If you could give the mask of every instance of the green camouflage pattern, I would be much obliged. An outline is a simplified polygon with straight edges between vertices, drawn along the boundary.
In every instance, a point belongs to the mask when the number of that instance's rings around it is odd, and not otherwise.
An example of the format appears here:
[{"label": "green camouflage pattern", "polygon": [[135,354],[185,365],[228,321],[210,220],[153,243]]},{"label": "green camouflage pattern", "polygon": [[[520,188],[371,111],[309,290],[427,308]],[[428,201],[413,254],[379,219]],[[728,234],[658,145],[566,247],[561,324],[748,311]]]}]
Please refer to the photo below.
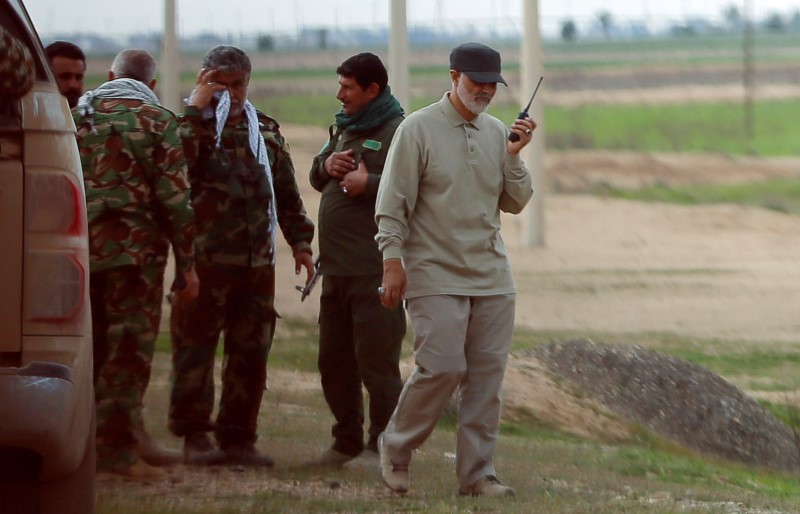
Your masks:
[{"label": "green camouflage pattern", "polygon": [[[263,170],[249,148],[247,117],[234,126],[226,126],[221,136],[221,150],[215,147],[215,119],[203,119],[201,111],[188,105],[181,119],[181,133],[189,171],[197,230],[195,243],[197,258],[214,263],[247,266],[269,266],[274,261],[269,219],[270,197]],[[285,239],[296,253],[302,251],[311,252],[311,243],[314,233],[314,224],[307,216],[295,178],[295,173],[288,144],[280,132],[277,121],[259,112],[260,131],[266,143],[276,200],[278,222]]]},{"label": "green camouflage pattern", "polygon": [[[170,431],[179,436],[214,430],[221,445],[230,442],[255,442],[258,415],[267,377],[267,360],[274,332],[276,316],[274,308],[274,269],[270,266],[249,267],[232,265],[208,264],[199,259],[196,270],[200,281],[200,294],[196,300],[187,302],[180,301],[173,307],[170,324],[173,348],[173,366],[169,418]],[[225,329],[220,406],[215,424],[211,420],[214,403],[214,359],[220,335]]]},{"label": "green camouflage pattern", "polygon": [[132,464],[137,460],[132,430],[142,425],[142,401],[150,379],[151,367],[160,322],[165,267],[158,262],[143,266],[121,266],[90,274],[90,292],[92,307],[96,412],[97,420],[96,438],[98,469],[108,469]]},{"label": "green camouflage pattern", "polygon": [[[264,170],[250,150],[246,116],[238,124],[224,127],[221,137],[221,148],[215,148],[215,119],[204,119],[199,109],[188,106],[181,120],[182,137],[188,163],[197,228],[196,251],[200,291],[197,299],[174,306],[171,321],[173,368],[169,421],[170,431],[179,436],[214,430],[220,444],[255,442],[258,414],[265,386],[268,356],[274,333],[276,316],[274,307],[275,277],[271,228],[269,218],[271,197]],[[307,216],[299,192],[289,149],[276,121],[259,113],[260,131],[265,140],[273,177],[278,223],[286,240],[295,252],[310,251],[315,226]],[[214,359],[219,336],[225,330],[221,398],[216,422],[211,420],[214,403]]]},{"label": "green camouflage pattern", "polygon": [[141,266],[154,261],[166,262],[170,242],[175,253],[178,271],[188,271],[193,265],[193,237],[194,227],[186,162],[175,116],[169,110],[137,100],[119,99],[95,99],[93,129],[77,111],[73,110],[86,192],[91,271],[100,271],[118,266],[135,265]]},{"label": "green camouflage pattern", "polygon": [[11,35],[4,27],[0,26],[0,97],[20,98],[32,88],[35,78],[34,61],[28,48],[20,41]]}]

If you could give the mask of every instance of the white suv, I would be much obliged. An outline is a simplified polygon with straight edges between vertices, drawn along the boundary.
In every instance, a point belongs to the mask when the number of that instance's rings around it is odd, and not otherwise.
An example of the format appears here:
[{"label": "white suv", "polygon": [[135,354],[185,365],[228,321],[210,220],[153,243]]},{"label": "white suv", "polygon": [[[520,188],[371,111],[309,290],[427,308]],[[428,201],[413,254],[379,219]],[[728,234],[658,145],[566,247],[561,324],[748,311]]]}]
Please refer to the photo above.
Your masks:
[{"label": "white suv", "polygon": [[42,45],[20,0],[0,0],[0,25],[29,47],[36,64],[36,80],[32,90],[20,98],[0,97],[0,513],[30,513],[89,514],[94,511],[95,463],[94,403],[92,364],[91,315],[89,302],[87,225],[84,191],[73,120],[45,58]]}]

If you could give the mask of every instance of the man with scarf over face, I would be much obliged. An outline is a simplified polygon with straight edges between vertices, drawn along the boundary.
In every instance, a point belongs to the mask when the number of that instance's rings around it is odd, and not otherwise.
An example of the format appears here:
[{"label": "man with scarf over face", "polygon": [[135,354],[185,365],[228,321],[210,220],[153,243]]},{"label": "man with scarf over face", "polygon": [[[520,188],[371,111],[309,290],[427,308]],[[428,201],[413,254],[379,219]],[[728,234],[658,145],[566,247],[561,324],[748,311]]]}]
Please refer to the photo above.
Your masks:
[{"label": "man with scarf over face", "polygon": [[[200,290],[197,300],[178,300],[172,310],[173,373],[168,426],[176,436],[184,437],[184,461],[189,464],[224,464],[271,467],[274,460],[256,448],[258,417],[267,374],[267,361],[275,328],[275,254],[278,227],[293,250],[295,275],[305,268],[309,282],[314,270],[311,247],[314,229],[301,200],[289,148],[276,120],[258,111],[246,98],[251,70],[250,58],[239,48],[224,45],[213,48],[204,58],[197,82],[181,120],[182,137],[188,163],[197,231],[195,242]],[[221,397],[215,422],[211,418],[214,406],[214,360],[221,332],[225,331]],[[215,448],[208,435],[213,430],[219,448]]]},{"label": "man with scarf over face", "polygon": [[147,480],[165,477],[164,470],[149,466],[137,453],[135,431],[143,426],[141,401],[149,381],[152,360],[160,321],[165,267],[170,243],[176,256],[177,276],[183,286],[176,294],[187,301],[197,295],[198,285],[194,269],[193,234],[194,227],[186,165],[176,117],[161,106],[155,94],[155,61],[146,51],[129,49],[121,52],[115,57],[108,75],[109,81],[81,96],[73,113],[85,185],[89,228],[90,278],[94,347],[94,369],[97,418],[97,469],[127,478]]},{"label": "man with scarf over face", "polygon": [[[319,211],[320,240],[320,270],[323,276],[319,321],[320,327],[318,364],[324,396],[335,418],[332,429],[333,445],[318,458],[316,464],[339,466],[359,457],[349,465],[361,464],[378,466],[377,442],[395,407],[403,384],[399,372],[400,352],[406,329],[405,314],[401,306],[391,309],[382,308],[378,291],[382,276],[382,258],[374,238],[378,228],[374,220],[376,194],[392,138],[403,117],[403,109],[390,91],[386,69],[378,57],[370,53],[360,53],[345,60],[337,69],[339,88],[337,96],[342,106],[329,130],[329,139],[312,164],[310,178],[311,185],[322,194]],[[364,443],[362,382],[369,395],[369,429],[366,447]]]}]

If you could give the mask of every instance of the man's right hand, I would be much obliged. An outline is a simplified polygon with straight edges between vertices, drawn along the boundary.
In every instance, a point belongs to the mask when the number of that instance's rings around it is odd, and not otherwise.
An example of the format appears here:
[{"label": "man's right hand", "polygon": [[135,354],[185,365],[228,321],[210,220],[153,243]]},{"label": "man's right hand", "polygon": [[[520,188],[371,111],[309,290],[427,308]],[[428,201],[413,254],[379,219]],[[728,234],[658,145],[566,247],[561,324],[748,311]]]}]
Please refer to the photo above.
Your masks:
[{"label": "man's right hand", "polygon": [[385,259],[383,267],[384,269],[382,282],[381,286],[383,291],[380,296],[381,302],[384,307],[392,309],[398,306],[403,299],[405,294],[407,283],[406,273],[399,258]]},{"label": "man's right hand", "polygon": [[333,152],[324,162],[324,168],[325,170],[331,178],[340,180],[348,173],[356,169],[355,159],[353,157],[353,149],[348,149],[347,151],[341,152]]},{"label": "man's right hand", "polygon": [[197,298],[199,291],[199,280],[194,267],[188,271],[178,272],[182,275],[184,283],[184,287],[175,291],[175,293],[181,301],[189,301]]},{"label": "man's right hand", "polygon": [[209,69],[203,68],[199,73],[196,79],[196,85],[189,98],[188,104],[202,110],[210,106],[214,93],[219,91],[223,91],[227,88],[223,85],[215,82],[215,77],[218,71]]}]

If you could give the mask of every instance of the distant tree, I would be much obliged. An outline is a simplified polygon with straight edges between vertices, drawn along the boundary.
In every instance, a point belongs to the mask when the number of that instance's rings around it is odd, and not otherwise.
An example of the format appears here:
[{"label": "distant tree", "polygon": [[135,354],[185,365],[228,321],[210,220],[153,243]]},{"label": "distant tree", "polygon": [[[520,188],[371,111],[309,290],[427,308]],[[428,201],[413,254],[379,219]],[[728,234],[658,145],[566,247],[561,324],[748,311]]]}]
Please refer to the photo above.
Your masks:
[{"label": "distant tree", "polygon": [[275,44],[275,40],[273,36],[269,35],[263,34],[258,36],[257,41],[257,47],[259,51],[263,51],[268,52],[274,50]]},{"label": "distant tree", "polygon": [[608,11],[605,10],[598,12],[596,16],[600,23],[604,34],[607,40],[611,38],[611,30],[613,25],[613,21],[612,14]]},{"label": "distant tree", "polygon": [[727,25],[729,29],[738,30],[742,25],[742,15],[737,5],[731,4],[723,9],[723,16]]},{"label": "distant tree", "polygon": [[800,10],[795,10],[792,14],[790,23],[793,28],[796,29],[800,28]]},{"label": "distant tree", "polygon": [[670,34],[674,37],[692,37],[697,35],[697,31],[692,25],[686,24],[677,24],[670,27]]},{"label": "distant tree", "polygon": [[782,16],[778,13],[772,13],[765,19],[764,25],[767,30],[771,32],[785,32],[786,28],[786,24]]},{"label": "distant tree", "polygon": [[572,20],[566,20],[562,22],[561,31],[561,37],[564,41],[571,42],[577,40],[577,28],[575,22]]}]

